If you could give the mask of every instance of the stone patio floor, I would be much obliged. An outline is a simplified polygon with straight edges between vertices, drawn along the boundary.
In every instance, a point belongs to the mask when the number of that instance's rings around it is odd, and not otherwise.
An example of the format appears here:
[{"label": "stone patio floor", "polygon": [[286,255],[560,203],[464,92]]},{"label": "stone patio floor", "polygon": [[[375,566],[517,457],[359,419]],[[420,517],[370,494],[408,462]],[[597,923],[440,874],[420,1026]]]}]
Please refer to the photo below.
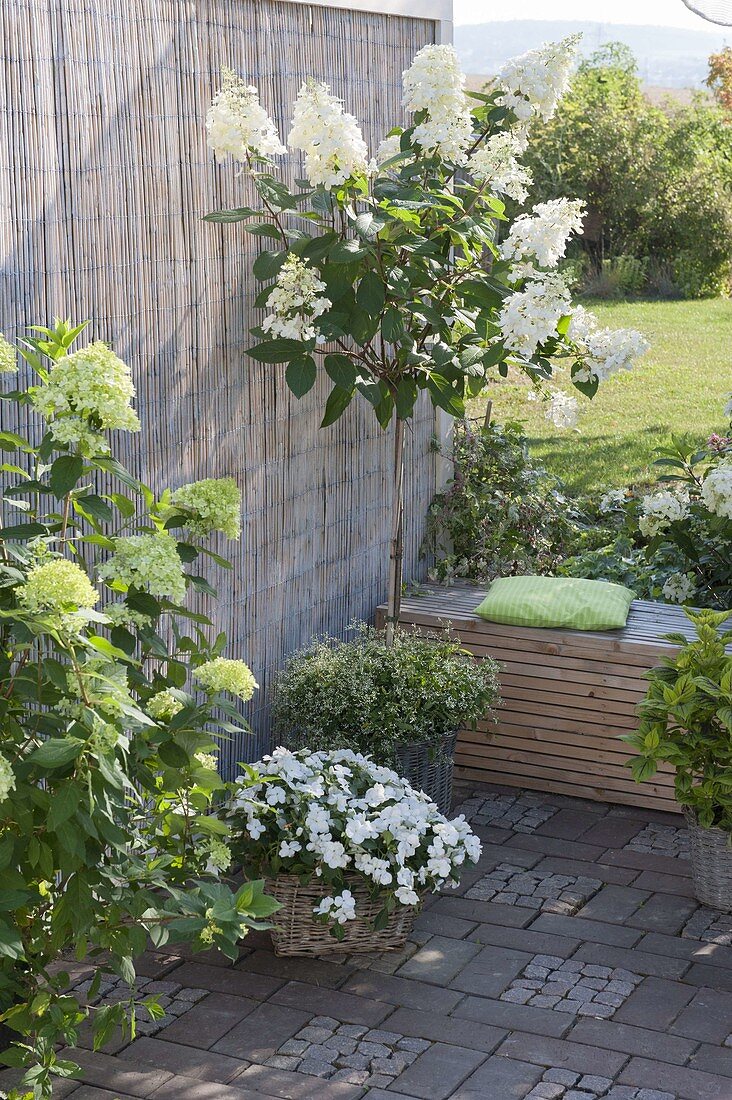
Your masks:
[{"label": "stone patio floor", "polygon": [[[158,992],[167,1008],[164,1020],[142,1022],[138,1039],[109,1053],[77,1052],[85,1071],[84,1083],[64,1082],[57,1095],[82,1100],[149,1098],[153,1100],[346,1100],[404,1098],[447,1100],[732,1100],[732,918],[698,906],[692,895],[685,830],[679,816],[486,786],[462,802],[485,846],[479,867],[466,873],[458,891],[430,898],[404,954],[315,960],[275,957],[264,934],[249,936],[235,966],[215,954],[194,957],[150,952],[139,967],[148,992]],[[106,998],[121,996],[110,981],[103,990]]]}]

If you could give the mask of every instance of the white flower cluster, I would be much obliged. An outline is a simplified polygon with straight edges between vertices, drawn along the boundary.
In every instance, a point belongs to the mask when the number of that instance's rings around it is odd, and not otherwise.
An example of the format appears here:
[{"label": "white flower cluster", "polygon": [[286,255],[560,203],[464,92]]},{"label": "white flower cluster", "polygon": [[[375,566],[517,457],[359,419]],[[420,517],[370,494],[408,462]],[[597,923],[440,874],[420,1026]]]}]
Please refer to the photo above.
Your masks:
[{"label": "white flower cluster", "polygon": [[665,490],[643,497],[641,504],[642,513],[639,519],[639,527],[642,534],[647,537],[652,537],[664,531],[673,523],[684,518],[688,511],[688,498],[683,495]]},{"label": "white flower cluster", "polygon": [[249,85],[231,69],[224,67],[222,71],[222,87],[216,94],[206,116],[207,142],[219,161],[231,155],[234,160],[245,162],[250,155],[270,156],[287,152],[281,142],[275,125],[259,102],[258,88]]},{"label": "white flower cluster", "polygon": [[115,539],[113,552],[109,559],[100,566],[98,572],[100,577],[109,582],[116,582],[126,587],[147,588],[153,596],[167,596],[179,604],[185,598],[186,588],[182,562],[177,550],[176,540],[166,532],[144,534]]},{"label": "white flower cluster", "polygon": [[526,143],[519,135],[510,131],[502,131],[493,135],[480,145],[468,160],[467,169],[476,181],[490,181],[490,191],[496,194],[504,194],[521,203],[526,199],[533,176],[527,167],[519,163],[518,158],[524,151]]},{"label": "white flower cluster", "polygon": [[598,509],[600,513],[605,514],[609,513],[623,506],[627,502],[628,497],[625,489],[618,489],[616,490],[610,490],[603,495],[599,503]]},{"label": "white flower cluster", "polygon": [[505,91],[498,102],[512,110],[520,122],[527,123],[535,116],[547,120],[552,117],[559,101],[567,89],[581,34],[575,34],[555,43],[548,43],[509,60],[498,75],[498,82]]},{"label": "white flower cluster", "polygon": [[647,341],[637,330],[600,328],[596,316],[580,305],[573,310],[568,335],[570,340],[575,344],[583,365],[575,375],[575,381],[604,381],[617,371],[630,369],[635,359],[644,354],[650,348]]},{"label": "white flower cluster", "polygon": [[17,353],[15,348],[0,332],[0,373],[13,373],[17,371]]},{"label": "white flower cluster", "polygon": [[585,208],[582,200],[561,198],[537,204],[530,213],[520,215],[513,223],[508,235],[501,246],[501,254],[504,259],[512,261],[511,278],[515,280],[530,277],[535,274],[536,268],[553,268],[563,256],[570,236],[581,229]]},{"label": "white flower cluster", "polygon": [[0,753],[0,803],[6,800],[16,785],[15,776],[11,764],[4,755]]},{"label": "white flower cluster", "polygon": [[662,592],[665,598],[670,601],[679,604],[687,604],[696,591],[696,585],[693,577],[689,574],[675,573],[668,577],[662,587]]},{"label": "white flower cluster", "polygon": [[51,368],[48,383],[30,392],[35,409],[50,421],[49,429],[56,442],[80,447],[89,453],[109,451],[109,447],[102,433],[106,430],[139,431],[140,423],[130,403],[135,394],[129,367],[104,343],[98,342],[59,359]]},{"label": "white flower cluster", "polygon": [[473,126],[469,102],[464,92],[465,77],[461,70],[455,48],[450,45],[427,45],[418,52],[409,68],[403,72],[403,105],[408,112],[416,113],[426,112],[427,118],[415,125],[413,137],[427,155],[435,154],[445,160],[460,164],[465,162],[465,153],[471,142]]},{"label": "white flower cluster", "polygon": [[368,150],[356,118],[344,111],[342,101],[331,94],[327,84],[309,80],[301,86],[295,105],[292,124],[288,139],[289,146],[305,153],[305,173],[311,185],[329,188],[341,185],[351,178],[367,172]]},{"label": "white flower cluster", "polygon": [[[345,886],[344,875],[363,875],[369,887],[377,886],[404,905],[417,905],[422,892],[439,889],[445,882],[456,884],[459,869],[467,860],[477,862],[482,847],[463,816],[449,822],[423,792],[415,790],[393,771],[349,750],[312,753],[305,749],[295,753],[280,747],[254,767],[262,779],[253,784],[241,778],[231,811],[243,843],[243,855],[261,868],[269,867],[274,859],[282,871],[319,877],[326,873],[328,883]],[[331,915],[335,921],[353,919],[357,915],[347,890],[325,898],[318,912]]]},{"label": "white flower cluster", "polygon": [[576,425],[579,413],[579,402],[575,397],[561,391],[555,391],[550,398],[545,416],[550,421],[556,426],[563,429],[572,428]]},{"label": "white flower cluster", "polygon": [[397,155],[401,152],[401,134],[394,134],[381,140],[377,149],[375,158],[377,167],[381,165],[386,161]]},{"label": "white flower cluster", "polygon": [[732,519],[732,461],[725,461],[714,467],[707,473],[702,486],[701,495],[704,503],[710,512],[721,517]]},{"label": "white flower cluster", "polygon": [[561,277],[555,274],[546,276],[540,281],[531,281],[521,290],[515,292],[505,300],[497,319],[506,348],[529,360],[538,347],[556,334],[557,325],[561,318],[569,313],[571,306],[569,290]]},{"label": "white flower cluster", "polygon": [[327,298],[319,295],[327,286],[306,263],[294,254],[290,254],[279,272],[268,299],[268,305],[272,312],[266,316],[261,328],[272,336],[306,342],[313,339],[323,342],[324,338],[320,336],[314,320],[329,309],[333,303]]},{"label": "white flower cluster", "polygon": [[356,919],[355,900],[350,890],[344,889],[340,895],[325,897],[312,911],[318,916],[324,916],[338,924],[344,924],[349,920]]}]

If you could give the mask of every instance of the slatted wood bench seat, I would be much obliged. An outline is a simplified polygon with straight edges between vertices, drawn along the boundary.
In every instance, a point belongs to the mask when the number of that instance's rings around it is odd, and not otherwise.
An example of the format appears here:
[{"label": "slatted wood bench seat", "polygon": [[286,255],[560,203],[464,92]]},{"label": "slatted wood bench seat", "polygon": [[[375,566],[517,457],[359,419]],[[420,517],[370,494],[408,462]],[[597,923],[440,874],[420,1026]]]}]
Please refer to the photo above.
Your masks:
[{"label": "slatted wood bench seat", "polygon": [[[636,710],[648,687],[643,675],[664,654],[674,654],[675,648],[661,638],[671,632],[695,633],[680,607],[639,600],[633,602],[625,629],[600,632],[510,626],[491,623],[473,615],[486,590],[467,585],[448,588],[428,588],[403,600],[400,621],[406,628],[435,629],[449,622],[465,647],[479,657],[490,655],[500,663],[502,706],[498,712],[498,725],[482,724],[477,731],[461,731],[456,752],[456,778],[552,792],[609,802],[677,811],[671,769],[665,769],[640,787],[623,765],[630,748],[617,737],[637,727]],[[385,605],[377,611],[377,624],[384,624]]]}]

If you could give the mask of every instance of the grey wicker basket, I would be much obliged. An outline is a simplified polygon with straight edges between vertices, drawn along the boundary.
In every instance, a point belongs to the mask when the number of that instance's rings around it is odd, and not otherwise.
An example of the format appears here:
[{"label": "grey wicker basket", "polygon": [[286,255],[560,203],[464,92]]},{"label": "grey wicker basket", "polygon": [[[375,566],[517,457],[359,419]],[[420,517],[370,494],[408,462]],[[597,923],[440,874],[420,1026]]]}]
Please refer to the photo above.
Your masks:
[{"label": "grey wicker basket", "polygon": [[415,789],[424,791],[437,806],[442,814],[449,814],[452,802],[452,790],[455,746],[457,738],[457,732],[451,732],[443,736],[436,746],[422,742],[398,745],[395,750],[397,761],[397,770]]},{"label": "grey wicker basket", "polygon": [[330,933],[330,925],[314,920],[313,909],[329,892],[325,884],[317,882],[302,884],[297,876],[281,874],[267,881],[267,890],[283,907],[272,916],[274,925],[271,936],[275,954],[279,956],[318,956],[340,952],[349,954],[381,952],[403,948],[413,925],[416,908],[398,905],[389,917],[387,926],[375,932],[372,923],[383,907],[381,899],[373,900],[359,876],[345,875],[346,885],[355,898],[357,919],[348,921],[344,926],[345,937],[339,942]]},{"label": "grey wicker basket", "polygon": [[732,913],[732,839],[728,833],[716,827],[709,828],[699,825],[693,812],[685,807],[684,812],[688,824],[691,850],[692,876],[695,894],[701,903],[727,913]]}]

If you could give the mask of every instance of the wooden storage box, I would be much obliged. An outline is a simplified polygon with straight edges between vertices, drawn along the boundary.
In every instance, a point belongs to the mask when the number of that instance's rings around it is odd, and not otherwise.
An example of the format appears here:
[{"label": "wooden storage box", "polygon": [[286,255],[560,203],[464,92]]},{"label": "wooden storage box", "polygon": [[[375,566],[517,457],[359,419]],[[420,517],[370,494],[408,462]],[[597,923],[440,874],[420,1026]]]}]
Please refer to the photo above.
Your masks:
[{"label": "wooden storage box", "polygon": [[[492,655],[501,665],[502,706],[498,711],[498,725],[484,724],[476,731],[461,730],[456,751],[456,779],[486,782],[678,812],[673,790],[673,772],[666,767],[644,785],[636,784],[624,763],[631,749],[617,737],[637,727],[636,708],[647,692],[643,673],[657,663],[660,656],[677,652],[662,636],[673,631],[693,636],[694,630],[680,607],[634,600],[625,629],[591,632],[552,628],[534,628],[498,625],[473,615],[486,590],[467,585],[448,588],[428,588],[403,600],[400,621],[405,628],[436,629],[449,623],[466,648],[479,657]],[[377,623],[383,625],[386,608],[383,604],[377,611]]]}]

